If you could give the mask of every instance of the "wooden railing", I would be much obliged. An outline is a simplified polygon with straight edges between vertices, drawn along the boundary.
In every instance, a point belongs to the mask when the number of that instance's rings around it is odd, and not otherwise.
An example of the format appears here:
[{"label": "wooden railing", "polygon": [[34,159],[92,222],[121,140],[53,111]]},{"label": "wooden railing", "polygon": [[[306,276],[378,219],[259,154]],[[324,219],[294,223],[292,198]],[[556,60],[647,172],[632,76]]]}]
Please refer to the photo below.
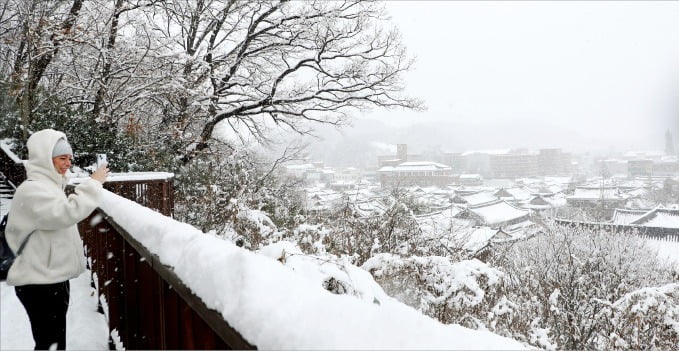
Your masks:
[{"label": "wooden railing", "polygon": [[[113,350],[120,342],[125,349],[256,349],[225,321],[217,311],[209,309],[201,299],[191,292],[174,273],[171,267],[164,266],[160,261],[101,209],[97,209],[89,217],[78,224],[80,232],[85,244],[89,267],[93,274],[93,280],[103,305],[101,310],[108,313],[107,318],[112,337],[109,345]],[[171,217],[173,210],[173,178],[156,180],[110,181],[103,186],[110,191]],[[4,150],[0,150],[0,171],[17,186],[27,178],[22,164],[15,162]]]},{"label": "wooden railing", "polygon": [[[165,266],[131,235],[101,209],[97,209],[91,216],[79,224],[80,233],[86,245],[87,254],[100,296],[104,296],[107,307],[109,328],[115,330],[120,341],[126,349],[255,349],[215,311],[210,309],[182,283],[170,267]],[[106,182],[105,188],[121,196],[153,209],[167,216],[171,216],[173,207],[173,192],[172,179],[155,180]]]},{"label": "wooden railing", "polygon": [[109,329],[116,332],[125,349],[255,349],[215,311],[210,309],[182,283],[170,268],[163,265],[156,256],[152,254],[103,211],[99,209],[87,219],[80,223],[80,231],[86,244],[92,271],[95,275],[100,296],[104,296],[107,305]]}]

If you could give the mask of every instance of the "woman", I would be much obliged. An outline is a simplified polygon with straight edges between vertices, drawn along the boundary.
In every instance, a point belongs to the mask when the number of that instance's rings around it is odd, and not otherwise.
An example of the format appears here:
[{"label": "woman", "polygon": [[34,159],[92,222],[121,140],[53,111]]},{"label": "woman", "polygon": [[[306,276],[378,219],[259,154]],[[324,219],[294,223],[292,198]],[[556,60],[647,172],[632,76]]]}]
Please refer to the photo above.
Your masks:
[{"label": "woman", "polygon": [[20,244],[29,234],[33,233],[21,254],[16,259],[8,273],[7,284],[15,286],[16,294],[24,306],[29,317],[36,349],[48,349],[54,345],[59,351],[66,348],[66,316],[69,300],[69,279],[75,278],[85,270],[83,243],[79,235],[76,224],[87,217],[99,204],[102,196],[102,185],[106,180],[109,171],[106,165],[95,171],[89,180],[75,187],[75,193],[67,197],[64,192],[67,181],[66,173],[71,166],[73,152],[64,133],[50,129],[45,129],[33,134],[27,141],[29,159],[25,165],[27,178],[17,189],[12,202],[6,230],[7,241],[15,253]]}]

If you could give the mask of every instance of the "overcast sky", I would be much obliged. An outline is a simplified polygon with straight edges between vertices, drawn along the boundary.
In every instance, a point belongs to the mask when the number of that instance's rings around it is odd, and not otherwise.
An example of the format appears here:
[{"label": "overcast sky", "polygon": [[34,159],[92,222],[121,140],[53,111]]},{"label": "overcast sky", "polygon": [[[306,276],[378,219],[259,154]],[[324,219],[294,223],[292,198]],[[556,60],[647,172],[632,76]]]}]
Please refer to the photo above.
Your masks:
[{"label": "overcast sky", "polygon": [[[387,1],[386,6],[410,53],[417,57],[416,68],[405,76],[409,94],[423,98],[429,109],[424,113],[376,110],[366,115],[392,125],[427,126],[441,122],[445,129],[458,129],[450,136],[465,135],[466,141],[459,148],[538,147],[561,147],[573,151],[589,148],[610,149],[663,150],[665,129],[673,128],[675,142],[679,140],[679,2],[593,2],[585,1],[533,2]],[[487,131],[473,142],[469,136],[482,130]]]}]

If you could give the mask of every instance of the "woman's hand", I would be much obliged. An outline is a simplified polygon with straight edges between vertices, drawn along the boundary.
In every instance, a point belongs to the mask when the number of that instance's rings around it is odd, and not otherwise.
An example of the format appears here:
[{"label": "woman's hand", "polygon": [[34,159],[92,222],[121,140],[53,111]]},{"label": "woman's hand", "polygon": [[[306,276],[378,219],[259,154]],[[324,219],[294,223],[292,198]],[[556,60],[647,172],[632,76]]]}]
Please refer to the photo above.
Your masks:
[{"label": "woman's hand", "polygon": [[100,167],[93,173],[92,172],[91,178],[98,181],[103,184],[106,182],[106,179],[110,170],[107,166],[107,163],[105,163]]}]

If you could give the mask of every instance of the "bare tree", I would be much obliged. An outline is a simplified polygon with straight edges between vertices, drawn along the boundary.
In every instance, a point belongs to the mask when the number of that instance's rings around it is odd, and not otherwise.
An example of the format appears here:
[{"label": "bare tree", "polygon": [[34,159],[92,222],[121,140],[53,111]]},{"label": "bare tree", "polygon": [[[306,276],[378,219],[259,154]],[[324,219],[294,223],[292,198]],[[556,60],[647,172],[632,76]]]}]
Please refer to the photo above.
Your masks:
[{"label": "bare tree", "polygon": [[10,0],[1,10],[0,30],[7,45],[0,50],[3,59],[2,70],[21,109],[22,129],[28,134],[32,111],[39,102],[33,101],[38,83],[79,111],[87,111],[95,120],[142,137],[150,144],[164,143],[167,150],[179,150],[186,164],[200,151],[209,149],[220,124],[263,141],[268,139],[270,128],[284,127],[302,134],[310,133],[314,122],[342,125],[353,111],[377,107],[421,109],[422,102],[402,95],[401,74],[412,66],[395,30],[385,29],[388,23],[381,4],[371,1],[314,1],[262,0],[253,1],[219,0],[64,0],[47,2]]},{"label": "bare tree", "polygon": [[225,123],[238,132],[246,132],[261,140],[267,140],[267,125],[283,126],[302,134],[310,132],[309,121],[339,125],[346,122],[349,110],[376,107],[401,107],[419,109],[422,105],[420,101],[402,96],[401,74],[412,66],[412,60],[408,59],[396,31],[383,30],[385,18],[382,8],[377,3],[351,0],[335,2],[319,1],[205,1],[162,1],[153,13],[147,12],[149,24],[167,46],[182,49],[181,65],[176,68],[178,88],[168,93],[170,113],[165,113],[164,122],[170,122],[172,132],[180,134],[186,143],[185,161],[190,160],[195,152],[207,149],[218,124]]}]

